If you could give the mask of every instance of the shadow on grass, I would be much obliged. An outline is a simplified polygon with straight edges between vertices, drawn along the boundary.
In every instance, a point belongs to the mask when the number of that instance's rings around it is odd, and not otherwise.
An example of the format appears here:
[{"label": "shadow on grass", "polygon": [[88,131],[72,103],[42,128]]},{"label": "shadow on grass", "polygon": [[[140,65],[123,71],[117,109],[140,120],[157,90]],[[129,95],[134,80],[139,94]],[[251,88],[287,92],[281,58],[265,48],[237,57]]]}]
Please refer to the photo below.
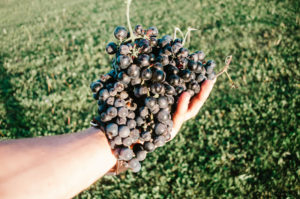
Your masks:
[{"label": "shadow on grass", "polygon": [[0,103],[4,109],[4,115],[0,115],[0,129],[2,132],[3,136],[11,138],[15,138],[28,137],[30,136],[29,132],[29,128],[27,125],[27,118],[25,117],[24,110],[19,101],[14,97],[15,90],[11,82],[11,76],[4,67],[4,60],[7,54],[1,53],[0,56],[0,81],[1,79],[0,88]]}]

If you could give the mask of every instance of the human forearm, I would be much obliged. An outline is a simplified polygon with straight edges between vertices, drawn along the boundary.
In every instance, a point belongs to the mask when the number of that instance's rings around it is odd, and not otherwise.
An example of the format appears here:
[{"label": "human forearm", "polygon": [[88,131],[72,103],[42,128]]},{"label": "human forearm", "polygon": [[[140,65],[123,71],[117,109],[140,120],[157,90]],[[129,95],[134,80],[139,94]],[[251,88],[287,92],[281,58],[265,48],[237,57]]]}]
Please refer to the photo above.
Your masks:
[{"label": "human forearm", "polygon": [[109,169],[115,165],[116,160],[111,151],[110,147],[104,134],[93,128],[91,128],[82,132],[57,136],[38,138],[15,140],[0,142],[0,158],[1,162],[0,179],[0,194],[1,198],[20,198],[24,197],[31,198],[69,198],[75,195],[82,190],[86,188],[106,173]]}]

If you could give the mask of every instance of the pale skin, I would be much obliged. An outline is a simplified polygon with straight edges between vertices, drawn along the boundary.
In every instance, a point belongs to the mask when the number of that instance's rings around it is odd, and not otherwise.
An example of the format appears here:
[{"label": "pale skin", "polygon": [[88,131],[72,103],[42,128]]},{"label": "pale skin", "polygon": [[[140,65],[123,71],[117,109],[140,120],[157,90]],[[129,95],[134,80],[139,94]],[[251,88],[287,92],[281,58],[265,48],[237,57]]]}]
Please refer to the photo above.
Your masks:
[{"label": "pale skin", "polygon": [[[1,141],[0,144],[0,199],[10,199],[29,198],[33,199],[60,198],[69,198],[73,197],[88,187],[104,175],[116,164],[117,160],[113,153],[105,136],[99,129],[93,128],[89,128],[81,132],[62,135],[24,139]],[[174,126],[172,133],[172,140],[176,135],[184,122],[196,116],[198,112],[208,97],[213,87],[216,80],[207,80],[202,84],[200,93],[191,99],[190,95],[185,91],[179,98],[177,109],[173,117]]]}]

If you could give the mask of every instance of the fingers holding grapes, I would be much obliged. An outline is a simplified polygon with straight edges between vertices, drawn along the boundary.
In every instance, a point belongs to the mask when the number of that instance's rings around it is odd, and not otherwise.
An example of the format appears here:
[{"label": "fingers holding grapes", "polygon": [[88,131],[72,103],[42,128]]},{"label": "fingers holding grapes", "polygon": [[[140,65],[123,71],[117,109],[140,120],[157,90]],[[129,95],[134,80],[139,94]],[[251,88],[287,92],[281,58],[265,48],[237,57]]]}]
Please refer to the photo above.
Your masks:
[{"label": "fingers holding grapes", "polygon": [[196,116],[202,106],[209,96],[210,93],[216,81],[216,77],[214,80],[206,80],[201,84],[201,88],[200,92],[191,99],[191,95],[187,92],[183,92],[179,98],[177,104],[177,108],[173,116],[173,127],[171,135],[171,139],[173,139],[179,131],[183,123],[188,120]]}]

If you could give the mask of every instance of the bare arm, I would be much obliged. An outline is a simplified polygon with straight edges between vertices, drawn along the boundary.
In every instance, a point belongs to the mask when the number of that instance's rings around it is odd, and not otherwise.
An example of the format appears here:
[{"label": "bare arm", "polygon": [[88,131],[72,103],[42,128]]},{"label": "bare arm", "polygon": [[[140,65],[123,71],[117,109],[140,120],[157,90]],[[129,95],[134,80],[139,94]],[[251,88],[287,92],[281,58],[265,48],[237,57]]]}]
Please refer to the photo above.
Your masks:
[{"label": "bare arm", "polygon": [[116,164],[116,159],[111,150],[105,135],[97,129],[90,128],[82,132],[55,136],[36,138],[4,141],[0,142],[0,158],[1,162],[0,177],[0,198],[33,198],[69,198],[74,196],[89,186],[103,175]]}]

